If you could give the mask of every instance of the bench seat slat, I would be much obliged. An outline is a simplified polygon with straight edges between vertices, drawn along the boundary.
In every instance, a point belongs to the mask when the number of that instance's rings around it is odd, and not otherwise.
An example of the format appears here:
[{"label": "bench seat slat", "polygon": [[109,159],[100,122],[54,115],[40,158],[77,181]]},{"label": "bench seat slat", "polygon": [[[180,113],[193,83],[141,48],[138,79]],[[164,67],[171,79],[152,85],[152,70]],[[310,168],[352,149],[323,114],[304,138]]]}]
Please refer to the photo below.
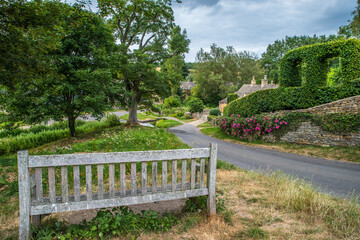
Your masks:
[{"label": "bench seat slat", "polygon": [[195,149],[167,150],[155,151],[124,152],[104,153],[71,154],[51,155],[41,155],[29,156],[29,167],[39,167],[62,166],[85,165],[116,163],[136,162],[149,161],[175,160],[180,159],[201,158],[205,158],[210,157],[210,148],[197,148]]},{"label": "bench seat slat", "polygon": [[[193,197],[198,196],[208,195],[208,191],[207,187],[202,189],[188,190],[183,191],[179,191],[171,193],[160,193],[135,196],[130,196],[123,198],[117,198],[97,200],[89,201],[71,202],[67,203],[47,204],[37,205],[31,206],[31,215],[36,215],[52,213],[70,211],[82,210],[91,209],[95,209],[119,206],[123,206],[153,202],[155,202]],[[181,188],[181,184],[179,184],[179,188]],[[171,184],[169,189],[171,192]]]}]

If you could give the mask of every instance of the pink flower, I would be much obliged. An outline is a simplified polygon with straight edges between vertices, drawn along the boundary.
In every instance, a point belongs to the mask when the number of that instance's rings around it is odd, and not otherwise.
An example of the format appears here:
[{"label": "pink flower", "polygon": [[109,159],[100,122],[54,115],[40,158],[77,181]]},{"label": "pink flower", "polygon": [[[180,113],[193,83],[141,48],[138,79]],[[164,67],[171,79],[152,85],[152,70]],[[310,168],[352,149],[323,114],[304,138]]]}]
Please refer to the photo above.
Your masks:
[{"label": "pink flower", "polygon": [[268,120],[268,117],[265,117],[265,120]]},{"label": "pink flower", "polygon": [[283,123],[286,125],[289,123],[285,122]]},{"label": "pink flower", "polygon": [[276,126],[276,129],[279,129],[280,126]]}]

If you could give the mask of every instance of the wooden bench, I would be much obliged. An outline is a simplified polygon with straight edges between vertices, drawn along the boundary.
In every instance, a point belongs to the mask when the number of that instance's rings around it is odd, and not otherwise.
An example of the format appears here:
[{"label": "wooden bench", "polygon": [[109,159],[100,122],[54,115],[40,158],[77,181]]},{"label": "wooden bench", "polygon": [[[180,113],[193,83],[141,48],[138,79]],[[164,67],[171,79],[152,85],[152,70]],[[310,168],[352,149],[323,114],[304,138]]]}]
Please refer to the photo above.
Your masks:
[{"label": "wooden bench", "polygon": [[[27,151],[18,151],[18,170],[20,215],[19,226],[19,239],[29,239],[30,233],[30,216],[33,225],[39,225],[41,220],[40,215],[69,211],[104,208],[187,198],[198,196],[207,196],[207,205],[209,217],[216,214],[215,195],[217,145],[211,143],[209,148],[201,148],[174,150],[127,152],[49,155],[37,155],[29,156]],[[92,171],[93,167],[97,173],[97,191],[93,192],[93,178]],[[46,187],[43,183],[43,174],[47,167],[48,183]],[[73,187],[69,192],[68,172],[73,178]],[[104,181],[104,167],[109,169],[109,175],[108,182]],[[137,182],[137,162],[142,171]],[[158,170],[161,166],[162,171],[160,175],[158,180]],[[117,169],[119,179],[114,178]],[[172,166],[168,175],[168,164]],[[178,172],[178,162],[181,167]],[[148,163],[150,172],[148,177]],[[198,172],[196,166],[200,165]],[[34,177],[29,175],[34,172]],[[61,193],[57,196],[56,192]]]}]

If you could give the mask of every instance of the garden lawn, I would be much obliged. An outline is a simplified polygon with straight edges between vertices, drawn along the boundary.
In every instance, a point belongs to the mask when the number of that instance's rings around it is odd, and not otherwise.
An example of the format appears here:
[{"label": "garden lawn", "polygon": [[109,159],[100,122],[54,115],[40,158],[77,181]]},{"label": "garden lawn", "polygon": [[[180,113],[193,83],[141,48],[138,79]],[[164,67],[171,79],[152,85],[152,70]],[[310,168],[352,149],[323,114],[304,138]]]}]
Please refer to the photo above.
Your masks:
[{"label": "garden lawn", "polygon": [[[137,113],[137,116],[138,120],[155,120],[157,117],[151,115],[147,115],[142,113]],[[129,116],[130,115],[126,114],[122,116],[121,115],[120,119],[127,120],[128,120]]]},{"label": "garden lawn", "polygon": [[169,128],[178,126],[182,125],[182,123],[178,121],[169,119],[163,119],[158,121],[157,121],[155,125],[156,127],[161,128]]},{"label": "garden lawn", "polygon": [[261,141],[257,141],[249,142],[245,140],[242,140],[237,137],[229,136],[218,127],[209,127],[200,129],[201,132],[206,135],[234,143],[263,148],[284,152],[297,154],[307,156],[317,157],[322,158],[335,160],[339,160],[360,163],[360,147],[326,147],[310,145],[304,145],[288,143],[269,143]]}]

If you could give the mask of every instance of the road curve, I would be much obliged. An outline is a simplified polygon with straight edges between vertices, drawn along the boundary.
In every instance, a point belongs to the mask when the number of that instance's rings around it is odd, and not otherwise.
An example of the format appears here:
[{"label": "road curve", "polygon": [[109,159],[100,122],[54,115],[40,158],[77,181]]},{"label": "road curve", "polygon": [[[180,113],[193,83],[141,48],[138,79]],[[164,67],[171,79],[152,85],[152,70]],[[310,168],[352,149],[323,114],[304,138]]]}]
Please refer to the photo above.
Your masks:
[{"label": "road curve", "polygon": [[226,142],[215,138],[204,135],[196,127],[188,124],[169,129],[186,143],[193,147],[208,147],[210,142],[214,142],[218,144],[218,158],[222,160],[233,164],[238,167],[248,170],[280,170],[286,173],[300,178],[310,182],[317,186],[323,192],[343,197],[353,194],[360,196],[360,164],[355,164],[304,156],[280,152],[259,148],[246,146],[238,144]]}]

